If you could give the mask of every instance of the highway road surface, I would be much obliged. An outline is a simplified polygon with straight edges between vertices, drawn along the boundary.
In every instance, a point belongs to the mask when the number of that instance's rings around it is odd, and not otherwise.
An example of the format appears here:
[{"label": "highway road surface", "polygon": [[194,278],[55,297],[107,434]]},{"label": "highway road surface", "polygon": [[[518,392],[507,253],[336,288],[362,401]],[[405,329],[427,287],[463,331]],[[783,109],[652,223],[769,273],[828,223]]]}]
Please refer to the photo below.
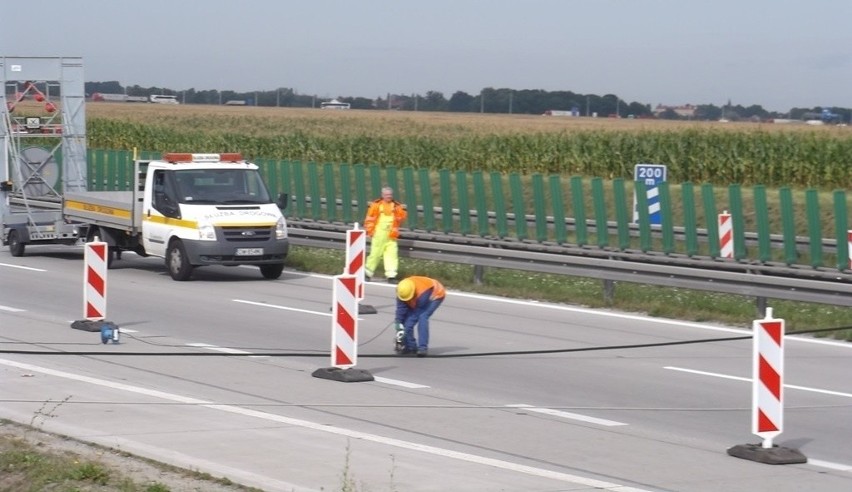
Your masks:
[{"label": "highway road surface", "polygon": [[852,491],[852,344],[786,336],[784,432],[773,439],[776,445],[800,450],[809,460],[803,464],[768,465],[727,455],[729,447],[762,441],[751,432],[752,345],[747,328],[657,319],[636,314],[451,292],[433,318],[429,358],[399,357],[392,355],[394,293],[391,285],[369,283],[364,301],[379,313],[359,315],[357,368],[374,376],[374,381],[345,383],[312,376],[315,370],[330,367],[332,280],[327,276],[288,271],[278,281],[263,280],[255,268],[200,268],[191,282],[171,281],[161,261],[128,254],[108,273],[106,318],[122,327],[120,343],[101,344],[100,334],[71,329],[72,321],[83,319],[83,255],[81,247],[29,247],[25,257],[13,258],[4,247],[0,253],[0,416],[269,491],[332,491],[346,488],[375,491],[741,491]]}]

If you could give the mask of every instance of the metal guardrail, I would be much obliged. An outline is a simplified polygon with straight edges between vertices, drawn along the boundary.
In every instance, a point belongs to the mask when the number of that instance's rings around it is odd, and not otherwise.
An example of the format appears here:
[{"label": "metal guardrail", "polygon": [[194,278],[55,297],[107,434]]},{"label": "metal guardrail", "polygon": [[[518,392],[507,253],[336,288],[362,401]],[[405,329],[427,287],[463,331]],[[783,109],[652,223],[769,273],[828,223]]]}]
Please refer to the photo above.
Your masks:
[{"label": "metal guardrail", "polygon": [[[491,267],[601,279],[606,282],[620,281],[752,296],[761,304],[768,298],[810,302],[840,306],[852,307],[852,273],[808,268],[796,268],[780,264],[754,263],[677,255],[652,254],[639,252],[570,247],[531,242],[512,241],[448,234],[437,234],[419,231],[406,231],[399,240],[400,255],[412,258],[471,265],[477,267]],[[349,226],[335,223],[291,220],[289,233],[292,244],[303,246],[343,249],[345,245],[345,232]]]}]

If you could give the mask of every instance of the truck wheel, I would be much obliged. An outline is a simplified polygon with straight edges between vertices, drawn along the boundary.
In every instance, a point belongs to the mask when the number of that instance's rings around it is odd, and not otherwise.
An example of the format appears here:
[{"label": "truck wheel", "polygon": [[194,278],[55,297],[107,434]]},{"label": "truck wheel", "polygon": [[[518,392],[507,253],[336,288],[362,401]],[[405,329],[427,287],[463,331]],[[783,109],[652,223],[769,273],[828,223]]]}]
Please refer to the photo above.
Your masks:
[{"label": "truck wheel", "polygon": [[177,240],[171,242],[167,250],[166,257],[166,265],[172,278],[177,281],[183,281],[187,280],[191,277],[193,266],[189,264],[187,255],[184,247],[181,241]]},{"label": "truck wheel", "polygon": [[276,264],[260,265],[260,271],[263,277],[271,280],[278,279],[281,275],[284,268],[284,263],[280,264]]},{"label": "truck wheel", "polygon": [[21,238],[19,236],[19,231],[15,230],[10,230],[8,237],[8,245],[10,250],[10,254],[14,257],[19,257],[24,256],[25,247],[25,243],[21,242]]}]

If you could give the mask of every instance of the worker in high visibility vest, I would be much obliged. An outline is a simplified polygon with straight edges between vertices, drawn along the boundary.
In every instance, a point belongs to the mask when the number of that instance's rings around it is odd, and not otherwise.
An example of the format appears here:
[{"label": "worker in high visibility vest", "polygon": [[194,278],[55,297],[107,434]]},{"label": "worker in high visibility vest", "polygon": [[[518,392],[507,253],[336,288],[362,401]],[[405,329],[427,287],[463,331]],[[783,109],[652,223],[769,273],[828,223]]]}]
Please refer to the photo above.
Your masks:
[{"label": "worker in high visibility vest", "polygon": [[[429,319],[442,303],[446,295],[446,291],[444,287],[439,281],[425,276],[411,276],[401,280],[397,286],[397,297],[395,317],[396,328],[404,331],[404,341],[403,348],[401,353],[406,354],[416,353],[418,357],[426,357],[428,352],[429,336]],[[417,337],[413,336],[415,325],[417,329]]]},{"label": "worker in high visibility vest", "polygon": [[370,252],[366,260],[365,273],[367,280],[371,280],[380,261],[383,260],[384,273],[389,283],[397,283],[397,278],[399,262],[398,242],[400,224],[407,218],[407,212],[402,204],[394,200],[392,187],[384,186],[381,191],[381,197],[370,203],[364,223],[366,233],[371,239]]}]

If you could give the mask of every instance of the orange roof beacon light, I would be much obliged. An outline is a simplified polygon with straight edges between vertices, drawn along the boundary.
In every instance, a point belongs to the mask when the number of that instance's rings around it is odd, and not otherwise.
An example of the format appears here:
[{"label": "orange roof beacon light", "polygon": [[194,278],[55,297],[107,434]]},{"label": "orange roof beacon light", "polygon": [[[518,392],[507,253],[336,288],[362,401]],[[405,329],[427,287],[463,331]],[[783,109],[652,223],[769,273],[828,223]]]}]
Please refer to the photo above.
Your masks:
[{"label": "orange roof beacon light", "polygon": [[238,162],[243,160],[241,153],[222,153],[218,155],[221,162]]}]

